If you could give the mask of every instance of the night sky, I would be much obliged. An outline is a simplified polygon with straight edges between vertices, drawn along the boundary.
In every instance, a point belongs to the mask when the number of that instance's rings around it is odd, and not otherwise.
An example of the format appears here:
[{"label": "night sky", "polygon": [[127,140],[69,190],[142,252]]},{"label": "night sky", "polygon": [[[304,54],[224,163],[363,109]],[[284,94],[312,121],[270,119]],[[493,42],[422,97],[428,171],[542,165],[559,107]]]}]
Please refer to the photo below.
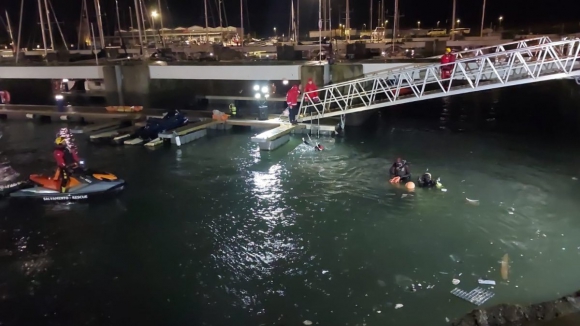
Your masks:
[{"label": "night sky", "polygon": [[[538,24],[580,21],[580,16],[572,8],[576,7],[578,0],[556,0],[552,2],[537,2],[522,0],[487,0],[486,19],[486,28],[492,22],[496,24],[500,15],[504,16],[504,27],[516,26],[524,28],[529,25]],[[278,29],[278,34],[287,33],[290,16],[290,0],[245,0],[247,5],[245,28],[249,28],[247,17],[249,12],[250,32],[256,32],[262,36],[272,35],[274,26]],[[421,28],[434,27],[437,21],[441,21],[442,28],[446,19],[449,23],[452,11],[452,0],[437,1],[433,0],[400,0],[401,14],[405,15],[401,21],[401,27],[417,27],[417,21],[421,21]],[[204,25],[204,0],[161,0],[165,27]],[[51,0],[64,32],[67,36],[75,40],[82,0]],[[38,20],[37,0],[24,0],[25,4],[22,40],[24,44],[37,43],[41,41],[40,30],[36,28]],[[482,6],[482,0],[457,0],[457,18],[461,20],[461,27],[469,27],[479,30]],[[301,12],[300,30],[302,35],[307,29],[317,29],[318,0],[300,0]],[[351,28],[360,28],[369,22],[369,8],[370,0],[351,0]],[[104,13],[103,20],[104,27],[111,33],[115,27],[115,0],[101,0],[101,6]],[[13,29],[17,30],[20,0],[0,0],[0,8],[4,19],[4,10],[8,10],[12,23]],[[239,0],[223,0],[227,11],[228,25],[240,26]],[[134,0],[119,0],[122,28],[129,25],[129,13],[128,6],[134,6]],[[336,26],[340,10],[344,21],[344,9],[346,0],[332,0],[333,12],[333,26]],[[219,24],[215,0],[207,0],[210,5],[210,26],[214,24],[211,16],[215,17],[215,25]],[[146,6],[154,10],[157,5],[157,0],[145,0]],[[387,0],[385,8],[392,15],[394,0]],[[0,39],[8,35],[4,27],[0,23]],[[87,0],[90,10],[94,8],[93,0]],[[379,0],[373,0],[376,9]],[[373,25],[377,21],[376,16]]]}]

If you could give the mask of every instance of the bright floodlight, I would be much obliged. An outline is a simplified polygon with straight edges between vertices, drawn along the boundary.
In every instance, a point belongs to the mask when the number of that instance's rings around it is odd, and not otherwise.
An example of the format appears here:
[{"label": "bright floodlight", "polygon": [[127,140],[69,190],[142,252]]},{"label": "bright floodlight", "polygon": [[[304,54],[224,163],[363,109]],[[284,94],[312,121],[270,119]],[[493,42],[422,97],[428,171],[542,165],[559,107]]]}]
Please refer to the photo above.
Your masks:
[{"label": "bright floodlight", "polygon": [[253,88],[254,91],[259,91],[260,87],[259,89],[259,85],[254,85]]},{"label": "bright floodlight", "polygon": [[261,94],[260,93],[256,93],[255,96],[256,99],[260,99],[261,98]]},{"label": "bright floodlight", "polygon": [[153,18],[157,18],[158,16],[158,12],[157,11],[153,11],[151,14],[151,15]]},{"label": "bright floodlight", "polygon": [[66,83],[70,81],[68,79],[64,79],[63,78],[62,82]]},{"label": "bright floodlight", "polygon": [[271,95],[267,94],[266,93],[265,98],[269,98],[270,96]]},{"label": "bright floodlight", "polygon": [[262,93],[267,94],[268,92],[268,88],[267,86],[263,86],[261,89]]},{"label": "bright floodlight", "polygon": [[55,96],[56,101],[57,100],[63,100],[63,95],[59,95],[61,94]]},{"label": "bright floodlight", "polygon": [[288,81],[289,80],[285,79],[282,81],[283,85],[288,85]]}]

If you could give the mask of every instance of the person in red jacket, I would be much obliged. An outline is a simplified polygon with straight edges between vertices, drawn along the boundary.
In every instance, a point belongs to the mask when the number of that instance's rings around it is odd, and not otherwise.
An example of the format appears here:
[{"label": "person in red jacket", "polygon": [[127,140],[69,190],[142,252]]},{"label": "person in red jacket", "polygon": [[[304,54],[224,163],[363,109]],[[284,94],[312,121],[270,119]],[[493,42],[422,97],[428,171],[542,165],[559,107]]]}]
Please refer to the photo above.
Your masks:
[{"label": "person in red jacket", "polygon": [[287,93],[286,98],[289,110],[289,119],[292,124],[296,124],[297,123],[296,118],[297,113],[298,115],[298,109],[297,105],[298,103],[298,99],[300,92],[298,86],[299,85],[293,85]]},{"label": "person in red jacket", "polygon": [[451,78],[451,76],[454,66],[452,63],[454,63],[456,58],[454,54],[452,53],[450,48],[446,48],[445,54],[441,57],[441,59],[440,63],[445,66],[441,66],[441,78],[443,79],[447,79]]},{"label": "person in red jacket", "polygon": [[57,164],[59,171],[59,177],[61,181],[60,187],[61,193],[65,193],[67,190],[67,185],[69,181],[70,175],[79,165],[80,160],[79,159],[76,152],[69,150],[66,144],[65,138],[60,136],[56,138],[55,143],[56,146],[53,152],[53,155]]},{"label": "person in red jacket", "polygon": [[310,100],[315,103],[317,103],[320,101],[318,95],[318,89],[316,85],[313,81],[312,78],[309,78],[305,87],[305,96],[306,94],[308,100]]}]

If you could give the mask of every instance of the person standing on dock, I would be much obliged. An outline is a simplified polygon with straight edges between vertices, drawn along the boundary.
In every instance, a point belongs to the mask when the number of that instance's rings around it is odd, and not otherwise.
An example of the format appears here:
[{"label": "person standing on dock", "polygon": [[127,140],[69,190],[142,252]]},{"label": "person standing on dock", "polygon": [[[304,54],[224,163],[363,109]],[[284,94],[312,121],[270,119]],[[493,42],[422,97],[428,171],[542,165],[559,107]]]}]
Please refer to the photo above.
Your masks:
[{"label": "person standing on dock", "polygon": [[286,97],[287,105],[288,103],[289,115],[289,119],[292,124],[297,124],[296,115],[297,117],[298,111],[298,99],[300,91],[299,90],[298,85],[293,85],[287,93]]},{"label": "person standing on dock", "polygon": [[307,96],[307,100],[308,100],[313,103],[318,103],[320,100],[318,94],[318,89],[312,78],[308,78],[307,85],[306,83],[305,90],[305,95]]},{"label": "person standing on dock", "polygon": [[441,61],[440,62],[442,66],[441,67],[441,80],[445,80],[444,85],[449,85],[450,80],[451,76],[454,66],[453,62],[454,63],[456,59],[454,54],[452,52],[451,48],[446,48],[445,54],[441,57]]},{"label": "person standing on dock", "polygon": [[236,117],[237,115],[237,109],[234,103],[230,103],[232,104],[229,104],[229,107],[230,113],[232,117]]}]

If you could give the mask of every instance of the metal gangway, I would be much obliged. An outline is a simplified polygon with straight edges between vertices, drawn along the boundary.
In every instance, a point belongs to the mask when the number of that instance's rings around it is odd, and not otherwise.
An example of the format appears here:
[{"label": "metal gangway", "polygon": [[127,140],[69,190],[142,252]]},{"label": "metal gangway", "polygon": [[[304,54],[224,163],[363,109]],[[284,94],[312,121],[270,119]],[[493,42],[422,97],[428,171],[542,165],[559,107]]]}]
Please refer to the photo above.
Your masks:
[{"label": "metal gangway", "polygon": [[[467,58],[492,53],[496,53],[505,52],[514,49],[519,49],[542,44],[551,43],[551,39],[547,36],[541,36],[541,37],[522,39],[516,41],[495,45],[472,49],[468,49],[457,52],[453,52],[457,59]],[[432,64],[431,62],[423,62],[421,63],[412,63],[407,65],[403,65],[396,68],[409,67],[423,67]],[[386,69],[382,70],[379,70],[364,74],[365,77],[386,71],[391,69]],[[434,60],[442,58],[442,54],[438,55],[425,58]]]},{"label": "metal gangway", "polygon": [[[459,55],[455,63],[445,64],[432,64],[413,66],[405,66],[378,72],[364,77],[323,87],[318,90],[320,101],[312,101],[309,92],[304,93],[299,111],[298,122],[316,121],[320,124],[320,119],[340,116],[342,129],[344,127],[345,115],[390,106],[424,100],[531,83],[564,78],[574,78],[580,80],[580,39],[551,42],[546,38],[541,43],[530,46],[518,46],[512,49],[497,50],[486,53],[481,49],[466,51]],[[450,78],[443,78],[441,72],[447,66],[450,71]]]}]

